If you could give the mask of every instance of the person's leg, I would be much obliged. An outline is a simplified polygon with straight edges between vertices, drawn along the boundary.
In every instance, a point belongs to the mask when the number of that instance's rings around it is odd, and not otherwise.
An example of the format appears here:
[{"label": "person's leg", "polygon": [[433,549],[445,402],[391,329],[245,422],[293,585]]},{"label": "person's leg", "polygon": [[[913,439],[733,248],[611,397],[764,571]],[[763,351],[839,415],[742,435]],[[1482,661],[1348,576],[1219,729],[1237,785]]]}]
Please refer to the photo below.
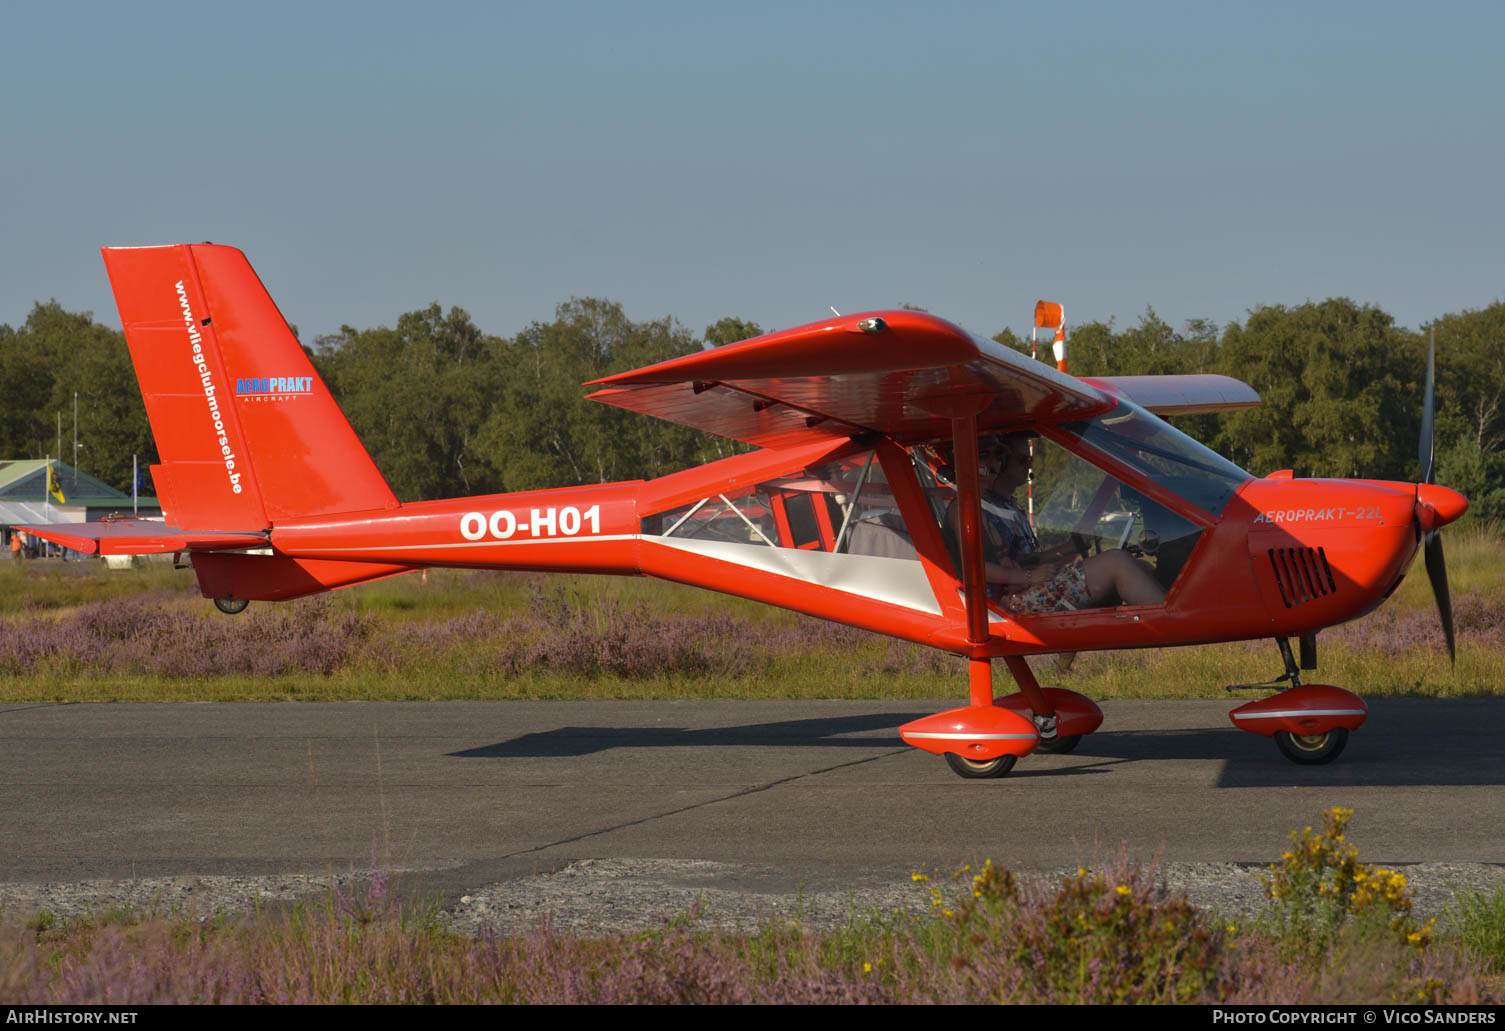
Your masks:
[{"label": "person's leg", "polygon": [[1161,603],[1165,596],[1165,591],[1155,579],[1150,567],[1133,559],[1127,552],[1120,550],[1108,550],[1093,556],[1082,563],[1088,589],[1093,599],[1100,600],[1107,598],[1110,592],[1114,592],[1123,603],[1130,605],[1148,605]]}]

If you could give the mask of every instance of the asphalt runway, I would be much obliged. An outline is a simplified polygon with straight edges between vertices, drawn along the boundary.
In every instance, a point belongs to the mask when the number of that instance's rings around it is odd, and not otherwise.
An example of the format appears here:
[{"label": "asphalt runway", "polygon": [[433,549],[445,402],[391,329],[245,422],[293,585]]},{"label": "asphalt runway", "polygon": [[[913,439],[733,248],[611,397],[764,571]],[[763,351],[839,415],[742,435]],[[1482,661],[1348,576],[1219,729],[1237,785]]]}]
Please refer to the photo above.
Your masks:
[{"label": "asphalt runway", "polygon": [[442,895],[563,867],[582,858],[704,860],[717,865],[718,888],[747,891],[851,888],[986,859],[1015,868],[1060,869],[1128,845],[1137,855],[1170,863],[1267,863],[1280,855],[1289,834],[1337,804],[1357,810],[1349,831],[1364,861],[1387,864],[1441,862],[1505,864],[1505,700],[1371,700],[1371,717],[1330,767],[1297,767],[1281,757],[1271,741],[1233,729],[1226,715],[1237,701],[1107,701],[1105,727],[1069,756],[1028,756],[1000,781],[964,781],[940,760],[901,744],[896,726],[957,702],[544,702],[11,705],[0,713],[0,881],[25,882],[228,874],[248,876],[371,867],[374,841],[395,867],[418,872],[417,888]]}]

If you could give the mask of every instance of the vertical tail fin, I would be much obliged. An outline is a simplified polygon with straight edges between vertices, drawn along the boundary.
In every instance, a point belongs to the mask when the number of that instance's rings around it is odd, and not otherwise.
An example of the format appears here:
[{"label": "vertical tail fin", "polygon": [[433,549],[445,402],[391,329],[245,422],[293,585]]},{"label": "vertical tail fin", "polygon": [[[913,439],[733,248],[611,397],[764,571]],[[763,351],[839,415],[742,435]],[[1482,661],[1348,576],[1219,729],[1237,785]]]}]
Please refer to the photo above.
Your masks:
[{"label": "vertical tail fin", "polygon": [[162,464],[151,470],[168,522],[183,529],[259,530],[291,517],[396,507],[397,501],[244,255],[235,248],[206,244],[102,249]]}]

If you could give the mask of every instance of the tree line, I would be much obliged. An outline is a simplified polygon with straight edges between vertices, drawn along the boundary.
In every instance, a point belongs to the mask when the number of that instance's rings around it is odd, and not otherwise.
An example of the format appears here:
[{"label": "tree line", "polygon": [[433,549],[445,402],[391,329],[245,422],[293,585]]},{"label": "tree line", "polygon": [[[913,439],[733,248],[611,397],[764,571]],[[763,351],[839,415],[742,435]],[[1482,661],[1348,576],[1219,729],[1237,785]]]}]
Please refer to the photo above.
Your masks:
[{"label": "tree line", "polygon": [[[696,335],[672,318],[634,322],[615,301],[579,297],[559,305],[552,322],[535,322],[511,338],[486,334],[463,309],[436,304],[400,316],[394,328],[343,328],[303,346],[399,498],[404,501],[652,477],[744,450],[746,446],[586,400],[582,382],[763,333],[757,323],[725,317]],[[1415,480],[1428,328],[1437,336],[1437,477],[1469,497],[1476,515],[1505,519],[1505,302],[1441,317],[1420,331],[1405,330],[1380,308],[1339,298],[1293,306],[1263,305],[1223,327],[1193,319],[1178,331],[1150,309],[1129,329],[1098,321],[1069,328],[1070,369],[1077,376],[1221,372],[1251,384],[1264,401],[1257,410],[1176,419],[1180,427],[1257,475],[1291,467],[1296,475]],[[132,453],[145,465],[157,457],[122,333],[51,302],[38,304],[19,327],[0,324],[0,458],[39,458],[58,450],[57,413],[62,413],[63,448],[71,451],[73,394],[78,392],[79,469],[129,492]],[[993,339],[1027,351],[1030,343],[1005,328]]]}]

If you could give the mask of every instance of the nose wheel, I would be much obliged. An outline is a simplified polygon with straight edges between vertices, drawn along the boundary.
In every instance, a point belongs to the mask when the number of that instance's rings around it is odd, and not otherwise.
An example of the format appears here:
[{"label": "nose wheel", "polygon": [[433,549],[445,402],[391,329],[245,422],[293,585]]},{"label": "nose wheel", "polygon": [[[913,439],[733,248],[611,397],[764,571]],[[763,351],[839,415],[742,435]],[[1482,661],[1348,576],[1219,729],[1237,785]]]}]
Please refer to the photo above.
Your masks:
[{"label": "nose wheel", "polygon": [[1342,727],[1335,727],[1325,732],[1316,734],[1297,734],[1287,731],[1278,731],[1273,736],[1280,751],[1292,762],[1303,765],[1321,765],[1329,763],[1339,756],[1347,744],[1349,731]]},{"label": "nose wheel", "polygon": [[1014,767],[1018,757],[1009,753],[989,760],[972,760],[953,752],[946,752],[945,758],[952,771],[963,778],[974,779],[999,778],[1004,776]]}]

